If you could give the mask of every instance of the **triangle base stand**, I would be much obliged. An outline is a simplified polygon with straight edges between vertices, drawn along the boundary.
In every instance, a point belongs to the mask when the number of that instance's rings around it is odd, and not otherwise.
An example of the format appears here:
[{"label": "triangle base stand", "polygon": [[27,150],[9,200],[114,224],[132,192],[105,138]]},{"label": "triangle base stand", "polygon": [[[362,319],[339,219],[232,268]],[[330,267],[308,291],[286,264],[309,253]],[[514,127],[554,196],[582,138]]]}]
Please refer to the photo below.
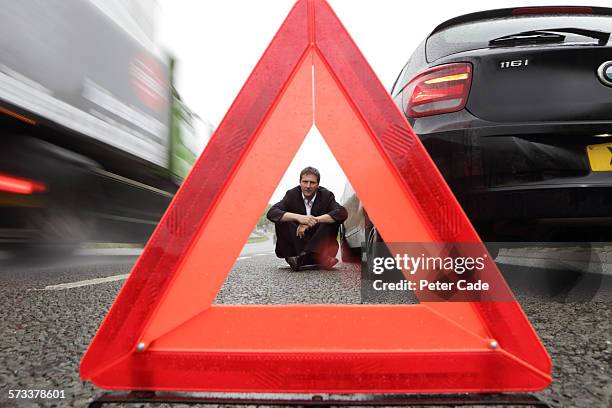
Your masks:
[{"label": "triangle base stand", "polygon": [[546,402],[531,394],[425,394],[381,394],[377,395],[361,394],[293,394],[289,395],[267,394],[221,393],[184,393],[140,391],[114,392],[105,393],[91,402],[88,408],[99,408],[104,405],[117,404],[172,404],[195,405],[203,404],[236,405],[302,406],[306,407],[327,408],[334,406],[453,406],[507,406],[550,407]]}]

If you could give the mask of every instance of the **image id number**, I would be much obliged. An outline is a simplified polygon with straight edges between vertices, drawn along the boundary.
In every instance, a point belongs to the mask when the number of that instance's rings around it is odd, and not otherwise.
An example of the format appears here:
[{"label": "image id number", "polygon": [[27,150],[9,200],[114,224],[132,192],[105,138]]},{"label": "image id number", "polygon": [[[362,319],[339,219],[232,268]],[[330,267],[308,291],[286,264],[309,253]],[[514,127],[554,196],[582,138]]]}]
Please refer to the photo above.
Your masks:
[{"label": "image id number", "polygon": [[8,398],[11,399],[61,399],[65,398],[65,390],[52,390],[30,389],[18,389],[14,390],[8,390]]}]

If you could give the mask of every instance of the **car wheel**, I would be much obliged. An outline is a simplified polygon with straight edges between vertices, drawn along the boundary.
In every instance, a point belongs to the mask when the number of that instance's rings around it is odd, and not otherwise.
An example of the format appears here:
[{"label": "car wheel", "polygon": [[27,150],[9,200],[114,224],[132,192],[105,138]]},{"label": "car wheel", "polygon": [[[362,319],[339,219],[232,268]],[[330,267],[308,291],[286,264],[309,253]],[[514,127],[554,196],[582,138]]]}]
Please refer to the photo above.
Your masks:
[{"label": "car wheel", "polygon": [[546,281],[549,296],[563,303],[580,303],[590,301],[598,292],[601,286],[603,276],[603,272],[601,263],[591,261],[594,250],[591,243],[584,242],[579,246],[585,254],[589,254],[589,261],[579,267],[568,264],[566,269],[550,270],[546,272]]},{"label": "car wheel", "polygon": [[355,249],[350,247],[346,239],[342,238],[340,245],[341,254],[342,262],[349,263],[359,263],[361,260],[361,249]]},{"label": "car wheel", "polygon": [[373,225],[367,232],[367,238],[365,250],[368,254],[370,254],[374,257],[381,256],[385,257],[389,255],[388,251],[384,245],[376,245],[383,242],[378,233],[376,228]]}]

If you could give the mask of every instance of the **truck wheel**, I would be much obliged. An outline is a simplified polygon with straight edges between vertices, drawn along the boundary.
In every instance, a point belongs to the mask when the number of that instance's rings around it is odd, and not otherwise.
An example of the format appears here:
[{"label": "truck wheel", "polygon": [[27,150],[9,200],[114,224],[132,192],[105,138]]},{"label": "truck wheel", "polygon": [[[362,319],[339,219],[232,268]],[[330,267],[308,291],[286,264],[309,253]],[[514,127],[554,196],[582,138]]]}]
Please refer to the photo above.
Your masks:
[{"label": "truck wheel", "polygon": [[38,192],[33,205],[24,205],[18,209],[15,222],[23,232],[23,240],[10,244],[15,246],[13,251],[19,258],[43,255],[54,256],[71,252],[90,237],[94,231],[95,221],[92,209],[104,203],[101,194],[101,187],[93,170],[99,167],[96,163],[82,156],[43,140],[32,137],[19,135],[0,145],[3,152],[0,168],[9,174],[37,181],[45,186],[44,191]]},{"label": "truck wheel", "polygon": [[78,208],[73,204],[65,204],[61,205],[56,203],[50,207],[45,209],[32,217],[31,224],[32,228],[35,232],[35,236],[33,242],[33,249],[40,254],[50,255],[55,253],[59,255],[66,255],[71,253],[78,249],[82,243],[86,242],[94,230],[95,226],[95,219],[89,214],[88,210],[89,206],[82,208]]}]

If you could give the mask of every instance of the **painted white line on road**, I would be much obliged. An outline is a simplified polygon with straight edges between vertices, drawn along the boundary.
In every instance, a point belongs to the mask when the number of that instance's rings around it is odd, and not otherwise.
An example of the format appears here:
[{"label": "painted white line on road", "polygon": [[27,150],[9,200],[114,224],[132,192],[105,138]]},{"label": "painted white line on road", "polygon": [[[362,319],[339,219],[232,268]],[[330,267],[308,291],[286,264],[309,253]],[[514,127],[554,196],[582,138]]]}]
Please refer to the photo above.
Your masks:
[{"label": "painted white line on road", "polygon": [[56,290],[60,290],[69,289],[98,284],[116,281],[123,280],[127,278],[130,274],[122,274],[103,278],[99,278],[80,281],[69,283],[65,283],[56,285],[46,286],[43,290],[47,291]]},{"label": "painted white line on road", "polygon": [[[43,290],[47,291],[58,290],[62,290],[76,288],[80,287],[93,285],[110,282],[126,279],[130,274],[122,274],[103,278],[99,278],[68,283],[47,286],[43,289],[35,289],[38,290]],[[254,256],[266,256],[271,254],[269,253],[262,253],[258,254],[254,254],[251,256],[246,256],[238,257],[237,260],[242,260],[251,258]]]},{"label": "painted white line on road", "polygon": [[247,256],[242,256],[237,258],[237,260],[241,260],[248,259],[258,256],[268,256],[274,254],[274,252],[265,252],[267,253],[262,253],[250,254]]},{"label": "painted white line on road", "polygon": [[84,256],[138,256],[142,254],[143,250],[142,248],[92,248],[90,249],[81,249],[76,251],[75,255]]}]

